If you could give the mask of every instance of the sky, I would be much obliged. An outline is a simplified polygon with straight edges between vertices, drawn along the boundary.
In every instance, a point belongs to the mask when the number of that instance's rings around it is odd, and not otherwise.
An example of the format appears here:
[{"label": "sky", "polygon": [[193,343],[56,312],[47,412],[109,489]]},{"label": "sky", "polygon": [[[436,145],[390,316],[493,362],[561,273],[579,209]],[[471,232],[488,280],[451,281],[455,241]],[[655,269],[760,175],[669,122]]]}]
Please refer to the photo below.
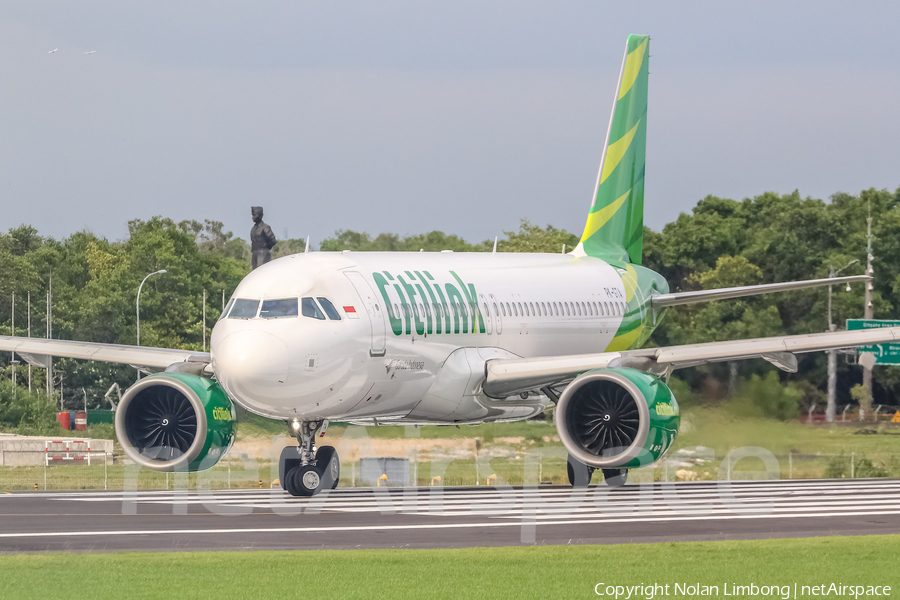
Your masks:
[{"label": "sky", "polygon": [[324,239],[340,229],[409,235],[438,229],[477,242],[517,228],[520,219],[581,233],[590,205],[627,34],[651,34],[645,223],[657,231],[709,194],[738,200],[770,191],[827,199],[832,193],[900,187],[900,57],[895,30],[900,11],[898,2],[677,2],[415,1],[303,2],[158,1],[0,2],[0,231],[26,223],[57,239],[85,229],[114,241],[127,237],[127,221],[161,215],[175,219],[217,220],[243,239],[251,227],[250,206],[261,205],[277,237]]}]

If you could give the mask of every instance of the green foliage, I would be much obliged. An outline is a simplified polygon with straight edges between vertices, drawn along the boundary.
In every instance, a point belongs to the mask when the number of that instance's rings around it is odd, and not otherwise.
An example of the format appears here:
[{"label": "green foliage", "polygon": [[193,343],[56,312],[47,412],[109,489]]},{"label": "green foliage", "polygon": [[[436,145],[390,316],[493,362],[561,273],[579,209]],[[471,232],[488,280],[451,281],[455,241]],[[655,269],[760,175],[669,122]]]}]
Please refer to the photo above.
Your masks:
[{"label": "green foliage", "polygon": [[876,465],[870,460],[866,458],[861,458],[856,465],[855,468],[854,476],[858,478],[870,478],[887,477],[891,475],[889,473],[884,467]]},{"label": "green foliage", "polygon": [[858,403],[863,414],[868,415],[872,413],[872,395],[868,389],[861,384],[857,384],[851,388],[850,393],[852,398]]},{"label": "green foliage", "polygon": [[[148,278],[141,293],[141,345],[201,350],[203,341],[202,314],[203,290],[207,291],[207,337],[221,310],[222,292],[228,297],[249,270],[249,262],[243,258],[243,242],[222,231],[222,223],[207,220],[203,225],[195,221],[176,222],[156,216],[148,221],[136,220],[129,222],[129,238],[114,243],[82,230],[61,241],[39,237],[34,229],[24,225],[0,236],[0,297],[7,298],[15,291],[17,310],[15,335],[27,336],[26,319],[28,293],[31,298],[31,332],[34,337],[44,337],[46,331],[45,304],[52,277],[53,338],[134,345],[136,338],[135,300],[139,283],[148,273],[165,268],[168,273]],[[54,361],[54,390],[62,388],[64,408],[82,408],[86,395],[89,409],[106,405],[103,396],[114,381],[124,388],[134,382],[134,369],[124,365],[62,359]],[[11,323],[11,303],[4,301],[0,303],[0,323]],[[44,369],[33,369],[34,384],[44,389]]]},{"label": "green foliage", "polygon": [[397,251],[416,252],[420,250],[431,252],[446,250],[452,250],[456,252],[481,251],[490,250],[487,242],[480,244],[469,244],[457,236],[445,234],[439,231],[435,231],[425,234],[403,237],[396,234],[382,233],[373,239],[366,233],[361,233],[348,230],[338,230],[333,237],[324,239],[321,245],[321,251],[339,251],[343,250],[360,251]]},{"label": "green foliage", "polygon": [[[481,243],[471,244],[457,236],[435,231],[429,233],[404,237],[395,234],[383,233],[373,238],[369,234],[346,230],[338,230],[333,237],[322,240],[321,251],[395,251],[416,252],[422,250],[429,252],[452,250],[456,252],[476,252],[491,251],[493,247],[493,240],[487,240]],[[504,232],[506,238],[498,241],[498,252],[560,252],[565,242],[569,252],[578,244],[578,236],[549,225],[544,229],[523,219],[518,230]]]},{"label": "green foliage", "polygon": [[[708,196],[696,204],[690,214],[684,213],[657,233],[645,229],[644,265],[665,275],[673,292],[827,277],[831,266],[838,270],[854,259],[859,262],[843,271],[842,275],[862,274],[866,261],[866,218],[871,208],[876,277],[874,293],[874,306],[876,318],[898,318],[900,305],[900,192],[870,189],[855,195],[837,193],[828,201],[801,197],[798,192],[783,195],[768,193],[738,201]],[[671,308],[651,338],[651,343],[658,346],[827,331],[827,287]],[[846,319],[863,317],[864,285],[854,285],[849,293],[841,285],[833,288],[833,322],[841,329]],[[875,402],[897,405],[900,392],[900,370],[880,369],[876,371]],[[813,353],[801,356],[797,377],[825,390],[826,354]],[[684,376],[695,390],[703,390],[709,382],[728,380],[728,365],[717,364],[694,368]],[[838,404],[850,402],[849,388],[860,379],[859,369],[838,360]],[[739,367],[745,377],[748,370],[759,371],[759,363],[744,363]]]},{"label": "green foliage", "polygon": [[681,408],[693,405],[696,401],[695,395],[688,384],[688,383],[681,379],[672,376],[667,383],[667,385]]},{"label": "green foliage", "polygon": [[565,243],[567,252],[575,248],[579,240],[578,236],[563,230],[557,229],[549,225],[544,229],[532,224],[527,219],[521,219],[519,232],[504,232],[508,239],[498,243],[498,251],[506,252],[553,253],[560,253]]},{"label": "green foliage", "polygon": [[825,471],[825,478],[832,479],[846,478],[850,476],[850,457],[842,455],[832,457],[829,461]]},{"label": "green foliage", "polygon": [[21,433],[31,433],[35,434],[56,432],[59,428],[56,419],[56,406],[54,400],[42,393],[29,392],[26,388],[18,387],[14,389],[11,380],[1,379],[0,384],[0,429],[7,430],[14,429]]},{"label": "green foliage", "polygon": [[754,374],[742,384],[739,395],[744,402],[748,402],[758,416],[783,420],[796,418],[800,399],[803,393],[792,386],[782,385],[776,372],[771,370],[764,378]]}]

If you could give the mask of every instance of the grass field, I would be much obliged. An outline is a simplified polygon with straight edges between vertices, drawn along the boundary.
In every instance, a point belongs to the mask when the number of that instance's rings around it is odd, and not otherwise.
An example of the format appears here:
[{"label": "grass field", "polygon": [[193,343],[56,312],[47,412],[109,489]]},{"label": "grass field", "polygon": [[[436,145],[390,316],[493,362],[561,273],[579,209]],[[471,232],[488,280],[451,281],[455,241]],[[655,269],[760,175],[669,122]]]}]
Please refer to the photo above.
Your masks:
[{"label": "grass field", "polygon": [[598,583],[623,586],[669,584],[669,597],[697,597],[675,593],[674,584],[719,585],[719,596],[725,596],[723,585],[788,586],[793,599],[793,586],[829,584],[891,586],[890,598],[900,596],[900,569],[895,568],[900,546],[900,536],[868,536],[778,540],[595,546],[579,546],[442,550],[375,550],[276,552],[61,554],[0,556],[0,578],[3,598],[140,598],[164,600],[202,598],[315,598],[368,599],[493,598],[523,600],[534,598],[597,598],[594,589]]}]

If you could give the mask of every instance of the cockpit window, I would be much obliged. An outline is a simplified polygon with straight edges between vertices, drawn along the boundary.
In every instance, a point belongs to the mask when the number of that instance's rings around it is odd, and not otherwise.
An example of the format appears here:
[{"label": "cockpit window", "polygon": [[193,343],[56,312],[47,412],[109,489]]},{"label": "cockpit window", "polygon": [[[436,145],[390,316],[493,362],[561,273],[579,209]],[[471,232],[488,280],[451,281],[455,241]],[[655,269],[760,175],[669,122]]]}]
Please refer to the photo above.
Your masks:
[{"label": "cockpit window", "polygon": [[248,319],[256,317],[258,307],[259,307],[260,300],[256,299],[241,299],[239,298],[234,300],[233,306],[227,318],[238,319]]},{"label": "cockpit window", "polygon": [[303,316],[321,320],[325,320],[325,316],[312,297],[304,297],[301,302],[301,311]]},{"label": "cockpit window", "polygon": [[231,309],[233,305],[234,302],[234,298],[231,298],[226,306],[223,310],[219,318],[219,320],[225,318],[228,313]]},{"label": "cockpit window", "polygon": [[323,310],[330,320],[342,320],[339,314],[332,303],[326,298],[322,297],[316,297]]},{"label": "cockpit window", "polygon": [[294,317],[298,315],[298,302],[297,298],[287,298],[283,299],[279,299],[263,300],[260,312],[260,317],[267,318]]}]

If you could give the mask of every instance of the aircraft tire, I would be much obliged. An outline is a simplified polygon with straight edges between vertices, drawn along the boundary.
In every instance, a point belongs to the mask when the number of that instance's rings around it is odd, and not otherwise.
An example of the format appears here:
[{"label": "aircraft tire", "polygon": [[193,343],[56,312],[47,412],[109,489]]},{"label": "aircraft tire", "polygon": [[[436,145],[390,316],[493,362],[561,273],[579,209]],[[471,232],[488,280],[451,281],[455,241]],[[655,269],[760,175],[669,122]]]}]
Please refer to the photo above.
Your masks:
[{"label": "aircraft tire", "polygon": [[591,481],[594,469],[578,461],[569,454],[567,462],[567,472],[569,483],[574,487],[587,487]]},{"label": "aircraft tire", "polygon": [[317,468],[313,465],[307,465],[303,466],[295,467],[288,472],[287,481],[287,490],[292,496],[305,497],[309,497],[318,493],[321,489],[322,479],[321,474]]},{"label": "aircraft tire", "polygon": [[316,466],[322,477],[321,489],[336,489],[338,485],[340,476],[340,460],[337,452],[335,448],[331,446],[321,446],[316,453]]},{"label": "aircraft tire", "polygon": [[626,469],[603,469],[602,471],[607,485],[614,488],[619,487],[625,484],[627,480],[628,470]]}]

